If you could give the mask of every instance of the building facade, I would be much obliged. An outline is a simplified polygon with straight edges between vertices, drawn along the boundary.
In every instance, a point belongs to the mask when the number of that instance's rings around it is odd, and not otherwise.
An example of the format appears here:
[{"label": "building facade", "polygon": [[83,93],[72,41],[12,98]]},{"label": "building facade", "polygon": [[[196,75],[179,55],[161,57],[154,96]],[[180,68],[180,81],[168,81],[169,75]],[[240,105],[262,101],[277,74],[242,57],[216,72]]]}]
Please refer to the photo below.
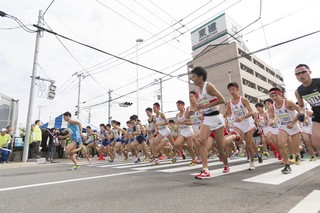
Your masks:
[{"label": "building facade", "polygon": [[[241,92],[241,96],[245,97],[249,100],[253,107],[255,103],[262,102],[269,97],[268,90],[273,87],[278,87],[284,90],[284,80],[280,71],[275,69],[254,55],[249,55],[248,49],[243,44],[241,40],[234,37],[232,33],[226,25],[225,29],[221,28],[220,31],[225,32],[215,39],[205,42],[204,45],[193,46],[193,60],[188,63],[188,73],[195,67],[200,66],[205,68],[208,73],[207,81],[212,82],[227,100],[231,98],[227,89],[227,84],[230,82],[234,82],[238,83]],[[197,30],[192,33],[199,33],[199,30],[207,28],[213,22],[211,21]],[[190,83],[190,91],[196,88]],[[228,19],[228,17],[224,15],[219,17],[224,19]],[[224,20],[224,24],[232,22]],[[193,34],[193,39],[196,37]],[[213,19],[217,21],[217,18]]]}]

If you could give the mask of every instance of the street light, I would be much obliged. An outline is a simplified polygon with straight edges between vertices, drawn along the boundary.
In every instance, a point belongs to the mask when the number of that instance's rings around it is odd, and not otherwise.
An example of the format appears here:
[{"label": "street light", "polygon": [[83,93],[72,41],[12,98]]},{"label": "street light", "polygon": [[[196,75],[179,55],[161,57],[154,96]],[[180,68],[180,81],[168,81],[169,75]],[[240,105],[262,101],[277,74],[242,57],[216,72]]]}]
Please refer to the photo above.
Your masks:
[{"label": "street light", "polygon": [[[138,69],[139,67],[137,64],[136,69],[136,79],[137,95],[137,115],[139,118],[139,73]],[[142,43],[143,41],[143,39],[141,38],[137,39],[136,40],[136,62],[138,65],[138,47],[139,43]]]}]

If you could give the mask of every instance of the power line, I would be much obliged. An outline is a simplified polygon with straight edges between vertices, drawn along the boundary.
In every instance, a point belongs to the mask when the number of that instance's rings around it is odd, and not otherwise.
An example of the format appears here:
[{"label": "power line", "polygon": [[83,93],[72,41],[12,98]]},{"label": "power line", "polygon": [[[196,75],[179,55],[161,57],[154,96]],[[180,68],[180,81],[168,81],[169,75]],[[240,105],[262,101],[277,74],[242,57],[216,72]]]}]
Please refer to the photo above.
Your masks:
[{"label": "power line", "polygon": [[45,15],[48,10],[51,6],[53,4],[54,0],[52,0],[52,1],[46,9],[45,12],[44,12],[42,17],[44,18]]},{"label": "power line", "polygon": [[171,77],[171,76],[167,74],[149,67],[146,66],[124,58],[117,56],[113,54],[100,49],[92,46],[75,40],[65,36],[57,33],[50,30],[34,24],[33,26],[41,30],[45,31],[49,33],[60,37],[73,42],[89,48],[113,57],[127,62],[137,66],[139,66],[148,70],[162,74]]},{"label": "power line", "polygon": [[[205,4],[201,6],[202,7],[197,8],[189,14],[184,17],[175,23],[171,25],[163,30],[144,40],[144,44],[145,43],[153,38],[157,35],[162,34],[160,33],[164,32],[174,26],[181,22],[189,16],[193,14],[193,13],[197,11],[208,4],[208,3]],[[112,59],[113,58],[111,58],[107,60],[99,63],[88,68],[89,69],[102,64]],[[118,55],[121,55],[135,48],[135,46],[131,48],[130,48],[123,52]],[[132,52],[123,57],[125,57],[129,55],[133,54],[136,52]],[[141,48],[142,49],[150,45],[150,44]],[[166,36],[171,34],[173,32],[171,32],[166,35]],[[175,29],[174,29],[174,31],[178,31]],[[186,25],[182,25],[183,27]],[[159,39],[155,41],[155,42],[159,40]],[[160,46],[162,45],[159,45],[156,47]],[[170,41],[173,40],[172,38]],[[104,64],[102,67],[105,66]],[[89,71],[90,72],[94,70]],[[167,43],[166,41],[165,43]],[[141,55],[140,53],[139,55]],[[111,63],[113,63],[112,61]]]}]

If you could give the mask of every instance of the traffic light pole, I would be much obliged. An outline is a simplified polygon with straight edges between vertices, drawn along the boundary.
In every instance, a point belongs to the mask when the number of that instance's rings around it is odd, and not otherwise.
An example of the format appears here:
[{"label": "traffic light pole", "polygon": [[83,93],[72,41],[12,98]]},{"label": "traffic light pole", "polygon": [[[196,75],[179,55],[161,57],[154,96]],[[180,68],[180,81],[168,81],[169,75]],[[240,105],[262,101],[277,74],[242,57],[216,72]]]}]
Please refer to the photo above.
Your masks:
[{"label": "traffic light pole", "polygon": [[110,88],[108,92],[109,97],[108,106],[108,122],[110,125],[111,121],[111,113],[110,115],[111,111],[111,94],[112,90]]},{"label": "traffic light pole", "polygon": [[[28,111],[27,118],[26,127],[26,131],[24,143],[23,156],[22,161],[27,163],[28,157],[30,140],[31,124],[32,115],[34,98],[34,90],[36,78],[36,74],[38,61],[38,57],[41,33],[41,29],[38,29],[36,37],[36,42],[35,47],[34,58],[31,84],[29,99]],[[40,9],[38,19],[38,25],[40,26],[44,25],[42,23],[43,19],[42,15],[42,11]]]}]

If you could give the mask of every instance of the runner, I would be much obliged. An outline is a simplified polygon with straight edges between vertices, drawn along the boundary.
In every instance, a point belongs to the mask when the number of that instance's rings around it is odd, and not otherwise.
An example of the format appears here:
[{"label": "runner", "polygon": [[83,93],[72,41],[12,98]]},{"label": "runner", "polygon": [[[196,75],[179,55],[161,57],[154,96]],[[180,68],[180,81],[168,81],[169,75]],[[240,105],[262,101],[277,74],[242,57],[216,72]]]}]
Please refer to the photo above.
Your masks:
[{"label": "runner", "polygon": [[[64,116],[64,120],[68,122],[68,124],[69,134],[65,136],[59,136],[60,139],[70,137],[71,135],[71,143],[67,145],[65,149],[65,153],[68,155],[70,155],[70,158],[74,164],[74,167],[73,165],[72,170],[76,170],[80,167],[77,162],[76,158],[76,154],[78,151],[82,151],[85,153],[87,152],[85,147],[82,143],[82,139],[81,138],[82,134],[81,129],[82,131],[82,127],[81,123],[75,120],[71,119],[71,114],[70,112],[66,112],[62,115]],[[91,159],[88,159],[89,163]]]},{"label": "runner", "polygon": [[[186,116],[185,103],[180,100],[176,102],[177,108],[179,111],[176,116],[178,127],[180,130],[179,134],[175,142],[175,145],[177,149],[182,150],[185,148],[187,148],[191,156],[192,160],[189,166],[194,166],[197,164],[195,160],[195,151],[193,147],[193,133],[192,124],[191,120],[186,118]],[[185,143],[187,143],[187,146],[185,146]]]},{"label": "runner", "polygon": [[312,116],[313,112],[306,109],[305,112],[305,120],[302,122],[300,122],[301,127],[302,131],[302,139],[310,155],[311,156],[310,161],[316,161],[317,159],[314,153],[314,150],[312,144]]},{"label": "runner", "polygon": [[[304,105],[303,98],[310,105],[313,112],[312,119],[312,141],[313,145],[316,149],[318,155],[320,155],[320,130],[319,132],[320,126],[320,78],[311,78],[311,71],[309,67],[305,64],[299,64],[295,69],[295,74],[298,81],[302,83],[298,88],[295,93],[299,106],[302,111],[304,110]],[[305,116],[301,115],[299,121],[303,122]]]},{"label": "runner", "polygon": [[262,143],[263,149],[263,155],[269,157],[269,153],[267,148],[266,133],[263,131],[268,128],[266,124],[265,123],[265,116],[264,105],[260,103],[256,103],[255,106],[258,112],[256,113],[255,114],[254,119],[255,117],[255,122],[258,128],[259,135]]},{"label": "runner", "polygon": [[[153,159],[150,161],[151,165],[155,165],[159,162],[160,152],[165,145],[167,145],[167,141],[162,139],[167,138],[173,147],[174,147],[174,142],[169,130],[168,126],[168,122],[166,117],[164,113],[160,112],[160,104],[156,102],[156,103],[153,104],[153,109],[156,115],[155,117],[156,119],[155,127],[156,125],[156,130],[159,134],[156,137],[154,141],[155,144],[152,151],[153,155]],[[172,163],[176,163],[176,158],[172,158]]]},{"label": "runner", "polygon": [[268,98],[269,99],[264,100],[264,104],[266,109],[266,113],[264,115],[264,120],[265,126],[263,129],[264,134],[266,139],[266,141],[268,141],[270,148],[273,151],[275,158],[278,158],[278,160],[282,160],[281,156],[278,152],[278,149],[276,141],[277,141],[278,129],[278,124],[277,122],[273,124],[273,126],[270,125],[270,119],[269,108],[272,107],[273,103],[272,99]]},{"label": "runner", "polygon": [[[186,119],[191,119],[193,131],[194,131],[193,142],[196,154],[198,158],[193,161],[193,162],[198,164],[201,163],[200,157],[199,144],[198,140],[199,136],[200,124],[201,126],[203,116],[202,114],[202,110],[199,110],[197,109],[198,99],[199,98],[196,92],[194,91],[190,91],[189,95],[190,107],[187,107],[186,112]],[[210,149],[211,146],[210,145],[208,149]]]},{"label": "runner", "polygon": [[211,131],[214,131],[216,139],[218,150],[221,157],[225,166],[223,167],[228,167],[227,157],[225,155],[223,151],[224,133],[224,120],[222,115],[221,115],[217,106],[220,104],[224,104],[224,98],[219,91],[215,88],[213,84],[206,82],[207,78],[207,72],[204,68],[200,67],[195,67],[191,72],[191,79],[198,88],[199,90],[199,99],[200,103],[196,106],[198,110],[202,110],[204,118],[201,127],[200,125],[199,138],[200,153],[203,169],[194,177],[197,179],[201,179],[210,178],[210,173],[208,167],[208,159],[207,141],[210,135]]},{"label": "runner", "polygon": [[262,156],[255,147],[253,141],[253,135],[255,128],[254,121],[252,117],[253,111],[248,100],[249,99],[244,98],[239,95],[239,88],[237,82],[228,83],[227,87],[232,97],[230,101],[227,104],[227,112],[231,110],[231,111],[234,116],[235,121],[234,122],[233,132],[232,133],[237,135],[244,139],[246,143],[246,150],[250,159],[249,170],[255,170],[254,157],[254,153],[255,151],[261,164],[262,162]]},{"label": "runner", "polygon": [[271,107],[269,112],[271,117],[271,126],[275,120],[275,114],[277,115],[279,123],[278,141],[277,141],[280,153],[283,159],[284,165],[285,163],[285,168],[280,171],[284,174],[290,174],[291,170],[289,163],[288,154],[286,148],[287,142],[290,135],[291,138],[292,148],[295,155],[295,162],[298,166],[300,163],[300,159],[299,148],[301,137],[301,130],[297,122],[298,118],[294,111],[300,112],[299,108],[294,102],[284,99],[282,91],[278,88],[272,88],[268,91],[270,96],[274,102],[273,106]]}]

